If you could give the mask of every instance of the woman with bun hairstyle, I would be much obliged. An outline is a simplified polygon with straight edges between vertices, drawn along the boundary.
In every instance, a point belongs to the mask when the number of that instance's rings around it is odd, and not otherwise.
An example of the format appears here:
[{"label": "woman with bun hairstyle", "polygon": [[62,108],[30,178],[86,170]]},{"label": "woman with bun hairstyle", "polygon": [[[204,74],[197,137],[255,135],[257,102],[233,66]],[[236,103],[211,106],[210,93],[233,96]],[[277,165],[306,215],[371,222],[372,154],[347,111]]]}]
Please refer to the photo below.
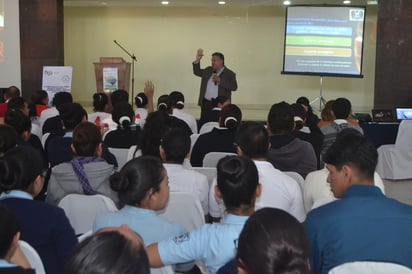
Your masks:
[{"label": "woman with bun hairstyle", "polygon": [[171,103],[173,108],[172,113],[173,116],[182,120],[189,126],[191,130],[194,134],[198,133],[198,129],[196,120],[194,116],[188,113],[183,110],[185,105],[185,99],[183,93],[182,93],[178,91],[172,91],[169,95]]},{"label": "woman with bun hairstyle", "polygon": [[107,112],[109,100],[107,94],[101,92],[93,94],[93,112],[88,114],[88,121],[95,124],[99,127],[103,127],[103,120],[112,118],[111,114]]},{"label": "woman with bun hairstyle", "polygon": [[44,174],[42,157],[38,151],[29,147],[16,147],[6,152],[3,158],[0,159],[0,204],[6,206],[11,209],[17,218],[21,235],[21,239],[30,244],[38,253],[44,265],[46,273],[62,273],[62,268],[68,255],[77,242],[75,234],[64,212],[61,208],[44,203],[32,199],[39,194],[43,186]]},{"label": "woman with bun hairstyle", "polygon": [[214,107],[210,110],[202,113],[202,114],[199,121],[199,130],[205,123],[210,122],[218,122],[219,118],[219,115],[222,108],[227,105],[230,104],[230,100],[225,96],[219,96],[217,97],[212,99],[211,101]]},{"label": "woman with bun hairstyle", "polygon": [[146,119],[148,115],[148,99],[145,93],[143,92],[136,94],[135,101],[136,108],[135,111],[135,118],[136,124],[140,126],[143,129]]},{"label": "woman with bun hairstyle", "polygon": [[104,138],[104,142],[108,147],[113,148],[129,148],[134,145],[138,145],[140,143],[141,135],[141,131],[140,126],[134,124],[135,120],[134,112],[132,107],[129,103],[125,102],[120,102],[114,106],[112,113],[112,117],[114,122],[118,125],[116,130],[109,131]]},{"label": "woman with bun hairstyle", "polygon": [[203,159],[206,154],[210,152],[223,152],[236,153],[235,138],[235,134],[237,129],[241,122],[242,117],[242,113],[240,109],[237,105],[233,104],[229,104],[222,109],[219,116],[219,127],[214,129],[210,132],[200,135],[195,144],[192,150],[191,157],[190,161],[192,166],[201,167],[203,163]]},{"label": "woman with bun hairstyle", "polygon": [[156,211],[164,209],[167,204],[169,196],[169,190],[167,173],[161,162],[160,158],[149,156],[142,156],[133,159],[126,163],[120,171],[113,174],[110,178],[110,184],[112,189],[117,192],[122,209],[117,212],[99,214],[95,219],[93,227],[94,232],[107,227],[119,227],[126,223],[132,230],[140,235],[146,245],[184,233],[184,229],[178,225],[169,223],[156,216]]},{"label": "woman with bun hairstyle", "polygon": [[288,213],[280,209],[272,208],[263,208],[250,216],[245,225],[239,237],[237,253],[237,274],[310,274],[308,262],[309,250],[309,245],[303,225],[296,219]]}]

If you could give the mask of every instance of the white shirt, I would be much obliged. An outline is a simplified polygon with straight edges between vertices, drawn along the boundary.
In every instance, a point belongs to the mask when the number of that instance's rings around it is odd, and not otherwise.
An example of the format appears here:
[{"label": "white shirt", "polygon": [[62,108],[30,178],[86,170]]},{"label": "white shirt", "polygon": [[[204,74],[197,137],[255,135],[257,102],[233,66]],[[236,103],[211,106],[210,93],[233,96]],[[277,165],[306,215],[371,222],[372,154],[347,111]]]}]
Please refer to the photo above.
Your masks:
[{"label": "white shirt", "polygon": [[192,131],[193,134],[197,134],[198,133],[198,129],[196,120],[194,116],[186,112],[182,109],[175,109],[177,108],[173,109],[173,113],[172,115],[186,122]]},{"label": "white shirt", "polygon": [[217,73],[213,73],[209,79],[207,84],[206,91],[204,97],[206,99],[210,101],[212,98],[216,98],[218,95],[218,86],[219,84],[214,82],[213,79],[213,77],[215,74],[219,76],[223,72],[224,68],[223,66]]},{"label": "white shirt", "polygon": [[103,112],[96,112],[88,114],[88,121],[92,123],[95,123],[97,117],[100,117],[100,122],[103,123],[103,120],[108,118],[111,119],[112,117],[113,116],[109,113]]},{"label": "white shirt", "polygon": [[204,213],[207,214],[208,212],[208,180],[206,176],[198,172],[184,168],[183,165],[177,164],[171,164],[165,163],[164,166],[167,172],[169,180],[169,186],[170,192],[181,192],[190,193],[196,197],[198,197],[202,206]]},{"label": "white shirt", "polygon": [[47,109],[46,109],[42,111],[39,118],[39,122],[41,129],[42,129],[45,122],[48,119],[56,116],[60,114],[59,113],[56,107],[52,107]]},{"label": "white shirt", "polygon": [[142,130],[144,126],[148,115],[148,113],[147,109],[143,108],[137,108],[135,111],[135,124],[140,126],[140,127]]},{"label": "white shirt", "polygon": [[[259,174],[259,182],[262,186],[262,191],[261,196],[257,198],[255,205],[255,210],[265,207],[269,207],[278,208],[286,211],[302,222],[303,222],[306,216],[303,204],[302,192],[300,187],[297,182],[290,177],[279,170],[274,168],[272,164],[266,161],[258,161],[254,160]],[[225,210],[223,202],[214,195],[214,188],[217,183],[215,178],[212,184],[209,195],[209,212],[211,216],[217,218],[223,216]]]}]

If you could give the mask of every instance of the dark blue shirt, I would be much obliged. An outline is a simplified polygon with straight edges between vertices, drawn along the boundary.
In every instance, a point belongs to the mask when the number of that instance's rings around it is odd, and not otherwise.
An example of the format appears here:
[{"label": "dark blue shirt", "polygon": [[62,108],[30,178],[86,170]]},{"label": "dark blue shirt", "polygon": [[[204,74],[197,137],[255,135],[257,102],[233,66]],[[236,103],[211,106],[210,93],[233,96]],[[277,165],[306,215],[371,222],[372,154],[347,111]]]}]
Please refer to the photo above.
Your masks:
[{"label": "dark blue shirt", "polygon": [[310,243],[310,262],[313,274],[326,274],[334,267],[344,263],[356,261],[377,261],[397,263],[412,268],[412,206],[407,205],[386,197],[376,186],[357,185],[349,188],[341,199],[316,209],[309,213],[305,222],[305,227]]}]

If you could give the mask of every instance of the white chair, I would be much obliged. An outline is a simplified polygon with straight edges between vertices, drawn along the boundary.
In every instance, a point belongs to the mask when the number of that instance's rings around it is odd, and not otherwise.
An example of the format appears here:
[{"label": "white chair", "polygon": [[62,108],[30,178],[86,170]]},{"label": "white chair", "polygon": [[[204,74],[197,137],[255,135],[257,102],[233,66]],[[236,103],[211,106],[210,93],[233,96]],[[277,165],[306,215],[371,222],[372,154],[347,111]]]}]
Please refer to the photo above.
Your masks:
[{"label": "white chair", "polygon": [[169,197],[169,201],[165,209],[158,212],[158,216],[163,219],[167,221],[179,224],[188,231],[192,231],[202,226],[205,222],[204,217],[204,213],[202,207],[198,198],[193,195],[188,193],[178,192],[171,192]]},{"label": "white chair", "polygon": [[86,239],[88,237],[92,235],[94,233],[92,232],[94,231],[90,230],[85,233],[77,237],[78,239],[78,241],[79,243]]},{"label": "white chair", "polygon": [[39,121],[32,121],[32,123],[31,134],[35,135],[40,139],[38,140],[42,140],[42,130],[38,122]]},{"label": "white chair", "polygon": [[211,131],[216,127],[219,127],[219,123],[217,122],[208,122],[204,124],[203,124],[199,131],[199,134],[202,134],[207,133]]},{"label": "white chair", "polygon": [[397,264],[393,263],[381,262],[365,262],[352,262],[343,264],[335,267],[329,271],[329,274],[411,274],[412,272],[410,268]]},{"label": "white chair", "polygon": [[216,177],[217,175],[217,171],[216,167],[192,167],[191,169],[203,174],[207,177],[209,185],[209,190],[211,186],[213,181]]},{"label": "white chair", "polygon": [[200,135],[201,134],[193,134],[190,136],[191,142],[191,149],[193,149],[193,147],[195,144]]},{"label": "white chair", "polygon": [[50,135],[50,132],[45,133],[41,138],[41,142],[44,149],[45,147],[45,145],[47,140]]},{"label": "white chair", "polygon": [[113,148],[109,147],[108,149],[116,158],[118,165],[118,170],[119,170],[124,166],[127,161],[129,149],[123,148]]},{"label": "white chair", "polygon": [[172,266],[165,266],[161,268],[151,268],[150,271],[151,274],[175,274],[175,272],[173,270]]},{"label": "white chair", "polygon": [[217,164],[221,158],[225,158],[223,157],[228,156],[236,155],[238,154],[226,152],[209,152],[204,156],[203,163],[202,167],[215,167],[216,169]]},{"label": "white chair", "polygon": [[63,209],[71,224],[75,231],[76,235],[85,233],[92,229],[93,224],[95,216],[100,213],[109,212],[113,212],[118,210],[113,201],[109,198],[100,194],[92,195],[73,194],[69,194],[63,198],[60,202],[58,206]]},{"label": "white chair", "polygon": [[384,179],[399,180],[412,178],[412,158],[412,120],[403,120],[400,124],[395,144],[391,145],[383,145],[378,148],[378,162],[376,170],[380,176]]},{"label": "white chair", "polygon": [[128,150],[127,159],[127,161],[129,161],[134,158],[136,158],[142,155],[142,153],[140,149],[137,149],[136,151],[137,146],[135,145],[131,146]]},{"label": "white chair", "polygon": [[303,194],[304,185],[305,181],[303,177],[299,174],[296,172],[290,171],[286,171],[288,172],[283,172],[287,175],[296,181],[299,185],[302,191]]},{"label": "white chair", "polygon": [[45,274],[45,270],[41,259],[37,252],[31,245],[24,241],[20,240],[19,239],[18,244],[20,249],[26,258],[29,263],[31,267],[31,268],[35,270],[36,274]]}]

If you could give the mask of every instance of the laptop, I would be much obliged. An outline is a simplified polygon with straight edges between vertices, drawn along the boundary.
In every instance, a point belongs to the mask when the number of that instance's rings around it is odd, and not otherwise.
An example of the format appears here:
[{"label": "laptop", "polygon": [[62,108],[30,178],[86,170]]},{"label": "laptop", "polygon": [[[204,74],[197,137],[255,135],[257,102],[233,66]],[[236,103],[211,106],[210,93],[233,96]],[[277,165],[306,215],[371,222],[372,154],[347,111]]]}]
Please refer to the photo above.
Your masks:
[{"label": "laptop", "polygon": [[373,122],[394,122],[392,109],[372,109],[372,114]]},{"label": "laptop", "polygon": [[412,120],[412,108],[396,108],[396,117],[398,121],[405,120]]}]

